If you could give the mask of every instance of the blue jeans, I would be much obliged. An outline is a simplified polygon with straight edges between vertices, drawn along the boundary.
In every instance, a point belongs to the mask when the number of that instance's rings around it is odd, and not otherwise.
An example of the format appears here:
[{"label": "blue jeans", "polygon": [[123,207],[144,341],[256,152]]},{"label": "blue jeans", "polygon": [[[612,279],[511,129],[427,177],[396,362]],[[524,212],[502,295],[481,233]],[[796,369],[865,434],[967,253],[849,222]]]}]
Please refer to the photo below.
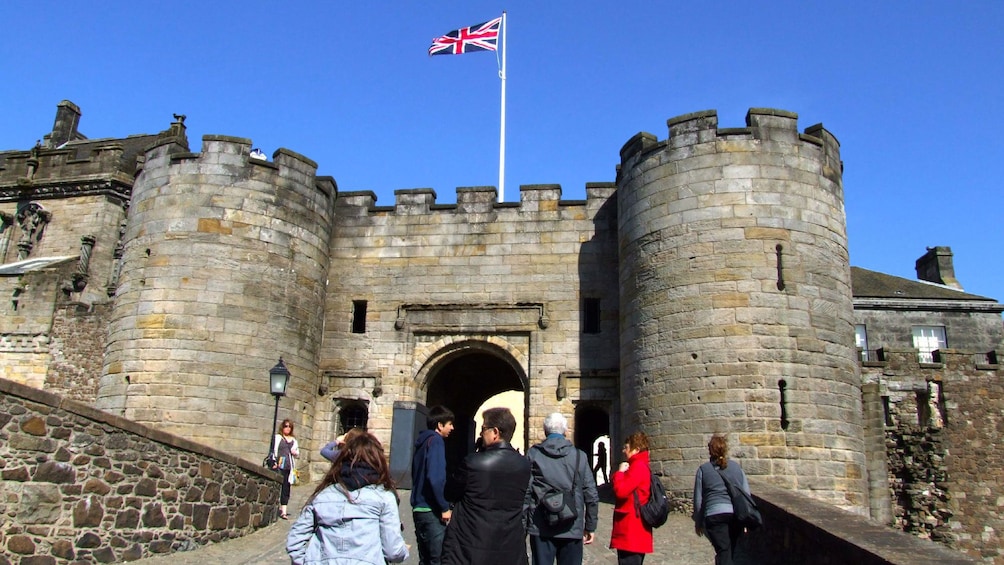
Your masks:
[{"label": "blue jeans", "polygon": [[418,548],[420,565],[440,565],[441,561],[443,541],[446,527],[436,511],[427,512],[412,512],[414,521]]},{"label": "blue jeans", "polygon": [[530,544],[532,556],[532,565],[578,565],[582,565],[583,555],[583,538],[546,538],[538,536],[530,536]]}]

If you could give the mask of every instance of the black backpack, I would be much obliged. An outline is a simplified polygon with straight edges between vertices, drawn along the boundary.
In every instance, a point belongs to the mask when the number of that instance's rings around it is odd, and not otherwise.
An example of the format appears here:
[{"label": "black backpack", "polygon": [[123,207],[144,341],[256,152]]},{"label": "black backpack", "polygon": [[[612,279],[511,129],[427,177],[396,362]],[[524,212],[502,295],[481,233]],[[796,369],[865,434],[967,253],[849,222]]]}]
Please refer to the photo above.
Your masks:
[{"label": "black backpack", "polygon": [[554,528],[563,528],[572,525],[578,517],[575,502],[575,491],[578,480],[578,470],[581,452],[576,449],[575,466],[572,478],[572,484],[569,490],[563,490],[550,485],[540,498],[539,505],[542,509],[548,526]]},{"label": "black backpack", "polygon": [[669,504],[665,489],[661,481],[650,469],[650,495],[649,499],[645,504],[641,504],[636,491],[632,493],[634,497],[635,506],[637,515],[641,518],[642,522],[652,528],[657,528],[665,524],[668,518],[669,512]]}]

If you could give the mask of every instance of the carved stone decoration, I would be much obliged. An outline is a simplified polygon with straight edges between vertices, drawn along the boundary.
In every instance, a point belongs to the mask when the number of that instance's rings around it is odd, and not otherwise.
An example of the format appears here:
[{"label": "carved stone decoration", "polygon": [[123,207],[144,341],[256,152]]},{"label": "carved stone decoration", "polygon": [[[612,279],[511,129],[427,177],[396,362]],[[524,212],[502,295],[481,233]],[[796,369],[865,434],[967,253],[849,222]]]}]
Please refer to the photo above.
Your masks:
[{"label": "carved stone decoration", "polygon": [[63,285],[63,289],[66,293],[83,291],[89,279],[89,263],[92,250],[96,240],[95,236],[89,235],[81,236],[81,247],[80,254],[76,270],[71,277],[71,281]]},{"label": "carved stone decoration", "polygon": [[11,237],[12,229],[10,229],[13,225],[14,221],[14,217],[8,213],[0,212],[0,263],[5,263]]},{"label": "carved stone decoration", "polygon": [[35,146],[31,149],[30,155],[26,162],[26,179],[30,181],[34,179],[37,170],[39,165],[39,152],[41,148],[40,141],[37,141]]},{"label": "carved stone decoration", "polygon": [[20,209],[17,213],[15,218],[21,230],[21,236],[18,245],[18,261],[27,259],[35,243],[41,240],[45,227],[51,218],[51,213],[46,210],[39,204],[35,202],[31,202]]},{"label": "carved stone decoration", "polygon": [[119,233],[113,254],[113,257],[115,262],[111,276],[106,286],[106,292],[108,297],[113,297],[116,292],[122,268],[122,260],[124,253],[124,240],[127,224],[127,220],[121,220],[119,227]]}]

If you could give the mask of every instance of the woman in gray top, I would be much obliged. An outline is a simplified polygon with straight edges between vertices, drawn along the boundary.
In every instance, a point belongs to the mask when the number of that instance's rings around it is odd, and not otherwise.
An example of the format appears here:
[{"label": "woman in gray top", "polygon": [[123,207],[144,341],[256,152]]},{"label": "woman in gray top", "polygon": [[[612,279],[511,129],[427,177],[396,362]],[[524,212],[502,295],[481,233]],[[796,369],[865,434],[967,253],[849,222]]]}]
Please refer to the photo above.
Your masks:
[{"label": "woman in gray top", "polygon": [[706,535],[716,551],[715,565],[733,565],[732,555],[742,528],[734,519],[734,512],[731,500],[726,487],[724,477],[746,492],[750,492],[747,477],[737,462],[727,458],[728,445],[725,437],[715,434],[708,443],[710,461],[701,465],[696,472],[694,491],[694,512],[695,530],[698,536]]},{"label": "woman in gray top", "polygon": [[402,537],[397,497],[381,443],[371,434],[364,432],[349,440],[310,498],[288,534],[286,548],[294,565],[320,564],[333,565],[379,565],[402,562],[408,558],[409,552]]}]

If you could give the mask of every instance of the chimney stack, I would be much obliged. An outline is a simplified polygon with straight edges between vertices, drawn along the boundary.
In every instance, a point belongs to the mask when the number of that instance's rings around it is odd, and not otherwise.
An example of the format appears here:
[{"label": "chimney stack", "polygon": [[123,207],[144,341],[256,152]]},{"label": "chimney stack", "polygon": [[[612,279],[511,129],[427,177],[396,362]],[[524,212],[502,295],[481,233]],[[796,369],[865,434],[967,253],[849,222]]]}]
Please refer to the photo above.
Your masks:
[{"label": "chimney stack", "polygon": [[962,286],[955,277],[953,262],[953,254],[950,247],[946,246],[927,247],[927,252],[917,260],[915,266],[918,279],[948,286],[956,289],[963,290]]},{"label": "chimney stack", "polygon": [[56,148],[64,144],[69,141],[82,138],[78,133],[77,129],[81,115],[81,111],[79,107],[73,103],[67,100],[63,100],[57,106],[57,112],[52,132],[47,138],[47,145],[51,148]]}]

